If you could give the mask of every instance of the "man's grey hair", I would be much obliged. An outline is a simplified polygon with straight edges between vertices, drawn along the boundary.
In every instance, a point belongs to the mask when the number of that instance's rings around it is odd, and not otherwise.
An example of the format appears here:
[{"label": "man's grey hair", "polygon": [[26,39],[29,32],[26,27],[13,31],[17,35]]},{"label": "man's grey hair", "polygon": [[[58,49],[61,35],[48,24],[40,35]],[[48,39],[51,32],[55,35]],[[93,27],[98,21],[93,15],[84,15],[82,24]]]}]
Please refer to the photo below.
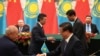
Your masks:
[{"label": "man's grey hair", "polygon": [[10,27],[9,25],[6,29],[6,35],[9,34],[13,33],[17,30],[18,30],[16,26],[12,25]]}]

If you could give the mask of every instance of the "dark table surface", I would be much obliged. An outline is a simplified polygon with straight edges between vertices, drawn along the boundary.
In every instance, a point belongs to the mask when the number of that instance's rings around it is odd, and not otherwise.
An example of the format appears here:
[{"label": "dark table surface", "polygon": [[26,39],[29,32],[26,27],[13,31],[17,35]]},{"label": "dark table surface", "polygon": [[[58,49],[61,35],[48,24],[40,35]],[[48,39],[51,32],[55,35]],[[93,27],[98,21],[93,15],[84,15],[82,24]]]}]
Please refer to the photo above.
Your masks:
[{"label": "dark table surface", "polygon": [[[98,56],[100,56],[100,34],[96,36],[91,38],[90,40],[88,52],[90,53],[88,54],[94,54]],[[46,43],[49,50],[50,51],[54,50],[59,44],[62,39],[61,35],[57,34],[50,34],[46,36],[50,37],[48,36],[52,36],[57,40],[53,43],[47,41]],[[24,55],[28,55],[28,45],[24,45],[21,43],[15,43],[19,46],[18,47],[20,50]],[[2,36],[1,34],[0,36]]]}]

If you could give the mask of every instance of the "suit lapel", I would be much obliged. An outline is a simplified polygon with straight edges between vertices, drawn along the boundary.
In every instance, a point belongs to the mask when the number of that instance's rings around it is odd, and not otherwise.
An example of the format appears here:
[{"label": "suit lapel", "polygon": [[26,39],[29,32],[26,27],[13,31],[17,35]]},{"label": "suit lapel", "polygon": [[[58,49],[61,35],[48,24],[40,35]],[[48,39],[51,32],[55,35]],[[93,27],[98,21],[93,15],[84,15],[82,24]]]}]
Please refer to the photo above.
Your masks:
[{"label": "suit lapel", "polygon": [[64,49],[65,43],[64,45],[64,40],[62,40],[61,48],[61,52],[64,53]]},{"label": "suit lapel", "polygon": [[24,30],[24,25],[22,28],[22,33]]},{"label": "suit lapel", "polygon": [[75,30],[77,25],[76,25],[78,20],[77,18],[74,22],[73,26],[73,30]]},{"label": "suit lapel", "polygon": [[71,50],[73,46],[74,42],[74,37],[72,36],[68,43],[64,52],[64,54],[68,54]]},{"label": "suit lapel", "polygon": [[61,55],[59,56],[64,56],[64,40],[62,40],[60,46],[61,46],[60,51],[61,49]]},{"label": "suit lapel", "polygon": [[92,23],[91,26],[91,31],[92,33],[94,29],[92,28],[94,27]]},{"label": "suit lapel", "polygon": [[78,18],[74,21],[74,26],[76,22],[77,22]]},{"label": "suit lapel", "polygon": [[41,26],[37,23],[37,25],[42,33],[44,34],[44,31]]}]

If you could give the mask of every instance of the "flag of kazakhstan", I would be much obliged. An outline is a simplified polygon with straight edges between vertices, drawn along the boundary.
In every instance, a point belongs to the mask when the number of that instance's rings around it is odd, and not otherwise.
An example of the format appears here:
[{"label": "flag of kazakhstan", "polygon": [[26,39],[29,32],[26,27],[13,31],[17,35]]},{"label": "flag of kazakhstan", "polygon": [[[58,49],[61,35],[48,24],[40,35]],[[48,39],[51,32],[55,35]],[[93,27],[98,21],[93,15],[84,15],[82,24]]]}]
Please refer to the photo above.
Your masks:
[{"label": "flag of kazakhstan", "polygon": [[25,23],[29,25],[30,27],[31,30],[32,28],[36,23],[37,21],[37,17],[39,13],[38,3],[37,0],[27,0],[26,3],[24,11],[24,15]]},{"label": "flag of kazakhstan", "polygon": [[93,20],[92,18],[93,21],[91,22],[95,23],[100,33],[100,0],[94,0],[94,5],[92,9],[92,14]]},{"label": "flag of kazakhstan", "polygon": [[5,10],[3,2],[3,0],[0,0],[0,34],[5,34],[6,25],[6,21]]},{"label": "flag of kazakhstan", "polygon": [[47,47],[45,42],[44,42],[41,48],[42,53],[48,53],[49,51]]},{"label": "flag of kazakhstan", "polygon": [[67,22],[68,20],[66,16],[66,12],[71,9],[72,9],[72,6],[71,1],[73,0],[60,0],[59,3],[58,7],[59,5],[58,9],[58,23],[59,25],[64,22]]}]

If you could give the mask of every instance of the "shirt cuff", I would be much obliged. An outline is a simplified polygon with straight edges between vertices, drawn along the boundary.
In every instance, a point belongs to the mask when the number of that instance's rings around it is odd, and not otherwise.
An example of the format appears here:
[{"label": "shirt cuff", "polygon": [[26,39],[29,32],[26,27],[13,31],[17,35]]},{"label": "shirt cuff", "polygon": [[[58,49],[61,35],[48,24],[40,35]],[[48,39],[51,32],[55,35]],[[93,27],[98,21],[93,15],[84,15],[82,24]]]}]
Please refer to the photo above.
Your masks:
[{"label": "shirt cuff", "polygon": [[45,56],[47,56],[47,54],[45,53],[42,54]]}]

